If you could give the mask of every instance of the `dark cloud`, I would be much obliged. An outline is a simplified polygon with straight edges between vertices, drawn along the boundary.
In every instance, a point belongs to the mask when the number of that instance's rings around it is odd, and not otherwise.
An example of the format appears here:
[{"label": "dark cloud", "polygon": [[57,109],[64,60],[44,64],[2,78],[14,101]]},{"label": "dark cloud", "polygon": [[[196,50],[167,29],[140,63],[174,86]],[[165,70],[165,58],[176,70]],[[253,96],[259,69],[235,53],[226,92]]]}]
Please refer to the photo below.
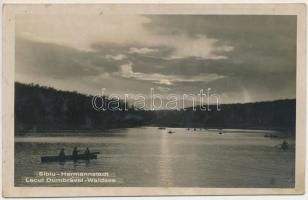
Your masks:
[{"label": "dark cloud", "polygon": [[[102,42],[98,41],[90,44],[91,50],[82,50],[53,43],[41,42],[16,37],[16,75],[33,76],[49,77],[56,81],[69,80],[82,82],[84,86],[83,91],[88,87],[93,91],[98,90],[101,85],[108,85],[111,92],[123,92],[148,93],[150,87],[157,88],[162,92],[164,88],[168,88],[168,92],[180,94],[192,92],[196,93],[201,89],[211,88],[215,92],[224,96],[226,102],[236,102],[270,100],[295,97],[296,67],[296,16],[181,16],[177,15],[159,16],[145,16],[152,20],[144,25],[146,30],[166,38],[170,41],[170,36],[182,35],[180,38],[191,41],[199,41],[201,34],[204,42],[208,39],[215,42],[211,46],[203,48],[213,48],[212,55],[207,57],[195,56],[186,52],[178,52],[177,45],[146,43],[145,44],[129,42],[121,44],[110,42]],[[203,76],[217,77],[207,81],[199,78]],[[177,54],[182,56],[176,57],[171,57]]]},{"label": "dark cloud", "polygon": [[91,52],[83,51],[72,48],[59,45],[55,44],[38,42],[28,40],[20,38],[16,38],[16,73],[34,73],[38,75],[48,75],[58,79],[77,78],[83,76],[98,75],[104,72],[113,72],[118,71],[117,65],[123,63],[123,61],[118,61],[113,59],[109,59],[105,57],[106,54],[101,54],[98,52]]},{"label": "dark cloud", "polygon": [[147,27],[162,34],[173,34],[186,32],[192,37],[203,34],[210,38],[216,38],[221,43],[228,44],[234,47],[234,50],[227,53],[228,58],[235,56],[235,58],[247,60],[247,54],[252,53],[255,58],[261,58],[257,56],[265,55],[273,57],[278,57],[288,62],[294,63],[296,52],[296,16],[255,16],[249,15],[227,16],[187,16],[169,15],[167,16],[153,16],[150,18],[154,21],[150,24],[147,24]]}]

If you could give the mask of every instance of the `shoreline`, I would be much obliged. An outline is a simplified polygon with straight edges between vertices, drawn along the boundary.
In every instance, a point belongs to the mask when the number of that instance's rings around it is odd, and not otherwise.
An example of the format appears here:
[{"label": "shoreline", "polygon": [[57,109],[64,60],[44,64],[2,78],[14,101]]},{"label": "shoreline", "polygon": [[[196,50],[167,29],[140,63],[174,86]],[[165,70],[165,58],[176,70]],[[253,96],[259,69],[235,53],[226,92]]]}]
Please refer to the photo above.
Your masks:
[{"label": "shoreline", "polygon": [[279,135],[279,138],[284,137],[291,138],[295,138],[295,131],[289,130],[276,129],[272,128],[273,129],[267,128],[265,129],[260,127],[258,128],[250,127],[252,128],[236,128],[230,127],[224,128],[210,127],[206,128],[196,127],[191,128],[185,127],[160,126],[153,125],[147,126],[132,127],[122,128],[107,129],[97,130],[37,130],[33,131],[15,132],[15,137],[32,136],[47,136],[51,137],[64,136],[89,136],[93,135],[97,136],[101,135],[104,136],[108,135],[109,136],[115,136],[121,132],[121,130],[126,129],[141,128],[139,129],[146,128],[156,128],[159,132],[159,128],[172,129],[185,129],[188,131],[196,132],[201,131],[210,131],[208,132],[222,131],[226,133],[234,133],[232,132],[245,133],[250,134],[250,132],[255,132],[267,134],[271,133]]}]

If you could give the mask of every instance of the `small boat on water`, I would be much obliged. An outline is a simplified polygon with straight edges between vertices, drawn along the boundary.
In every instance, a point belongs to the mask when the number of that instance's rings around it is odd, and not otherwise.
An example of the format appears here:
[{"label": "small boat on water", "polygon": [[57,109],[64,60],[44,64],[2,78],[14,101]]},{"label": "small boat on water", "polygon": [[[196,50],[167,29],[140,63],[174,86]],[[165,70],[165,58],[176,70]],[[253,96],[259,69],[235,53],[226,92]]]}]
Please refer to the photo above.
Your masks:
[{"label": "small boat on water", "polygon": [[223,130],[221,128],[218,133],[219,134],[223,134]]},{"label": "small boat on water", "polygon": [[176,132],[169,130],[171,131],[168,131],[169,134],[175,133]]},{"label": "small boat on water", "polygon": [[163,127],[159,127],[158,129],[165,130],[167,128]]},{"label": "small boat on water", "polygon": [[294,144],[292,147],[286,140],[282,140],[284,141],[282,143],[275,146],[276,147],[277,147],[281,150],[286,151],[295,150]]},{"label": "small boat on water", "polygon": [[277,135],[269,134],[265,134],[264,137],[274,138],[278,138],[278,136]]},{"label": "small boat on water", "polygon": [[99,152],[92,152],[88,154],[80,154],[76,156],[70,155],[65,155],[64,157],[58,156],[42,156],[41,158],[41,162],[64,162],[69,161],[86,160],[97,159],[97,154],[101,153]]}]

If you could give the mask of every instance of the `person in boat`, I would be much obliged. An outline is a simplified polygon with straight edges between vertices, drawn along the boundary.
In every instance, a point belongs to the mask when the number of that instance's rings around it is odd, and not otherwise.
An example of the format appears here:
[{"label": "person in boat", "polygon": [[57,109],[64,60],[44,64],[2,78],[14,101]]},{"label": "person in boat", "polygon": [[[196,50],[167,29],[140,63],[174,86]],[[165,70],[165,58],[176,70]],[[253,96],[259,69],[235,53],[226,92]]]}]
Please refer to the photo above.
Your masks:
[{"label": "person in boat", "polygon": [[283,140],[283,143],[281,145],[281,149],[286,150],[290,147],[289,146],[286,140]]},{"label": "person in boat", "polygon": [[66,159],[65,158],[65,154],[64,149],[63,147],[60,151],[59,155],[59,159],[62,160]]},{"label": "person in boat", "polygon": [[77,147],[74,147],[74,149],[72,153],[73,159],[76,160],[77,159],[79,150],[77,150]]},{"label": "person in boat", "polygon": [[88,147],[87,147],[84,153],[85,155],[89,156],[90,155],[90,151]]}]

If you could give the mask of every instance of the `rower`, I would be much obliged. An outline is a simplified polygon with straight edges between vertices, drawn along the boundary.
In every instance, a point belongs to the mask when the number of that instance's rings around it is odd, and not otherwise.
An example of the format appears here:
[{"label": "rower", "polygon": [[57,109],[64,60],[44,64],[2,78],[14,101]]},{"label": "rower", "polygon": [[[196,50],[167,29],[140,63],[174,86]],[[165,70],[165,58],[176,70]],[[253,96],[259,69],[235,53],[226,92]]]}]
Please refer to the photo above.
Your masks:
[{"label": "rower", "polygon": [[77,159],[79,150],[77,150],[77,147],[74,147],[74,149],[72,153],[73,159],[76,160]]},{"label": "rower", "polygon": [[281,149],[286,150],[290,147],[289,146],[286,140],[283,140],[283,143],[281,145]]},{"label": "rower", "polygon": [[85,155],[89,156],[90,152],[89,148],[87,147],[84,153]]},{"label": "rower", "polygon": [[59,159],[62,160],[66,159],[65,158],[65,154],[64,149],[63,147],[60,151],[59,155]]}]

